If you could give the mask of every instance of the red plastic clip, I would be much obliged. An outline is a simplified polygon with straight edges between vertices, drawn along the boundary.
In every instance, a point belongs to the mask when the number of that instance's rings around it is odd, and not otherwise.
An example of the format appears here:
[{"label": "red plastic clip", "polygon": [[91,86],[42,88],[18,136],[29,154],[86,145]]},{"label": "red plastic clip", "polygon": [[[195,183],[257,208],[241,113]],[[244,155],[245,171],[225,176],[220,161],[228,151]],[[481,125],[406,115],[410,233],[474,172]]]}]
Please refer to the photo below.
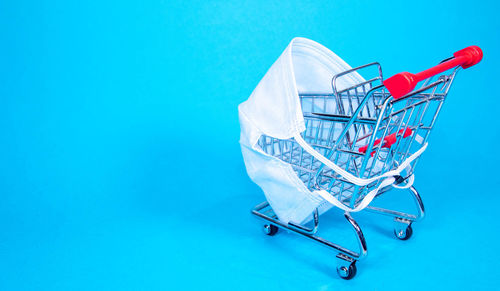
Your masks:
[{"label": "red plastic clip", "polygon": [[[397,140],[397,136],[401,134],[403,138],[405,138],[412,135],[413,131],[410,127],[405,129],[400,129],[397,134],[393,133],[384,137],[384,141],[382,145],[382,148],[390,148]],[[361,147],[357,150],[361,153],[366,153],[368,146],[369,145],[366,145]],[[374,143],[374,147],[380,144],[381,140],[382,139],[376,139]],[[376,150],[372,151],[371,155],[373,158],[373,156]]]}]

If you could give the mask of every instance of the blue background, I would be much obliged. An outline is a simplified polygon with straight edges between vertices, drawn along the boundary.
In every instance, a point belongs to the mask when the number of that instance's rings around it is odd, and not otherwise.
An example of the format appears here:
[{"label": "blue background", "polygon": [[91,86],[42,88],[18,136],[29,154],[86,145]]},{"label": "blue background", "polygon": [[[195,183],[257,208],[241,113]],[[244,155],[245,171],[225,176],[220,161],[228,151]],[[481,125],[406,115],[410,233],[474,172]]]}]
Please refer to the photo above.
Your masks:
[{"label": "blue background", "polygon": [[[26,1],[0,1],[0,290],[165,290],[194,289],[323,290],[362,289],[383,290],[400,289],[419,290],[443,288],[468,289],[496,289],[499,282],[498,223],[499,184],[497,148],[500,140],[498,119],[500,99],[496,90],[500,43],[498,7],[495,1],[419,1],[415,2],[305,1]],[[272,238],[261,235],[260,223],[249,214],[250,208],[264,199],[261,190],[247,178],[240,152],[237,105],[245,100],[276,58],[295,35],[311,38],[329,47],[353,66],[379,60],[387,77],[400,71],[418,72],[451,55],[454,51],[473,44],[483,47],[484,60],[477,66],[459,73],[431,138],[430,146],[418,167],[416,184],[426,204],[428,217],[415,225],[412,239],[403,243],[393,238],[391,219],[363,213],[355,215],[364,230],[370,255],[358,265],[358,276],[352,281],[339,280],[335,272],[335,253],[286,232]],[[333,240],[352,244],[351,234],[337,210],[326,216],[325,230]],[[395,191],[386,201],[395,204],[401,196]]]}]

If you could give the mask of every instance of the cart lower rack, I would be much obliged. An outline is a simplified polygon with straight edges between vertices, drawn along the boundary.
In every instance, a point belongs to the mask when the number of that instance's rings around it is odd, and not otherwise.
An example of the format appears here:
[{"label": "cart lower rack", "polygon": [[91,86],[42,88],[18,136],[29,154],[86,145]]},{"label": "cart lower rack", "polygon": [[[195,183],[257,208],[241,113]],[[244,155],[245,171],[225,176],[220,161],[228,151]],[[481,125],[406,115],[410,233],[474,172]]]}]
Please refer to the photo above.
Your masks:
[{"label": "cart lower rack", "polygon": [[[286,224],[279,221],[267,202],[262,202],[253,208],[251,213],[265,222],[263,230],[266,235],[273,236],[278,233],[279,228],[286,229],[321,244],[338,253],[337,256],[337,272],[340,277],[344,279],[352,279],[357,273],[356,262],[367,255],[367,245],[361,228],[348,211],[343,214],[345,218],[351,226],[358,242],[359,250],[355,251],[351,250],[329,241],[317,235],[319,228],[319,216],[317,210],[314,213],[313,223],[312,227],[297,224],[290,222]],[[421,219],[424,217],[424,206],[421,198],[417,191],[414,187],[410,187],[409,191],[417,207],[417,214],[410,214],[393,210],[369,206],[365,209],[378,213],[388,215],[394,217],[394,233],[397,238],[401,240],[408,240],[413,234],[412,223]]]}]

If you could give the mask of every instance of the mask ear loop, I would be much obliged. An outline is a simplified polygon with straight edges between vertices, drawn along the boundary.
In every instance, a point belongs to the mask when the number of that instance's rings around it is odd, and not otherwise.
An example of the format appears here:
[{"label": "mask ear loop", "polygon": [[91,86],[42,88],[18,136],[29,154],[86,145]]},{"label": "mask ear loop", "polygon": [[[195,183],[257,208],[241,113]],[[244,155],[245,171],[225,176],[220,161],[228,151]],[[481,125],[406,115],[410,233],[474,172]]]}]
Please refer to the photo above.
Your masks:
[{"label": "mask ear loop", "polygon": [[385,178],[379,185],[377,188],[369,192],[355,208],[351,208],[346,206],[330,193],[324,190],[314,191],[324,199],[333,205],[347,212],[359,212],[368,206],[380,190],[381,189],[390,185],[393,187],[402,189],[411,187],[414,181],[414,177],[413,173],[407,180],[407,182],[404,186],[395,185],[396,179],[403,170],[411,170],[411,163],[416,159],[424,152],[428,145],[427,142],[416,152],[409,157],[394,170],[385,173],[379,176],[366,179],[357,177],[346,171],[322,155],[314,149],[298,134],[294,138],[301,147],[307,152],[323,163],[337,173],[350,182],[359,186],[364,186],[372,182]]},{"label": "mask ear loop", "polygon": [[397,176],[425,151],[428,145],[426,142],[419,150],[414,153],[403,162],[397,169],[390,171],[378,176],[370,178],[360,178],[353,175],[334,163],[311,147],[300,135],[299,133],[294,136],[295,141],[307,152],[338,174],[351,183],[355,184],[359,186],[364,186],[369,184],[380,179],[388,177],[393,177]]},{"label": "mask ear loop", "polygon": [[394,177],[389,177],[384,179],[377,188],[369,192],[363,199],[355,208],[351,208],[346,206],[335,197],[328,192],[324,190],[314,191],[317,193],[323,198],[330,203],[335,206],[347,212],[358,212],[362,210],[367,207],[376,196],[381,189],[390,185],[393,185],[396,180]]}]

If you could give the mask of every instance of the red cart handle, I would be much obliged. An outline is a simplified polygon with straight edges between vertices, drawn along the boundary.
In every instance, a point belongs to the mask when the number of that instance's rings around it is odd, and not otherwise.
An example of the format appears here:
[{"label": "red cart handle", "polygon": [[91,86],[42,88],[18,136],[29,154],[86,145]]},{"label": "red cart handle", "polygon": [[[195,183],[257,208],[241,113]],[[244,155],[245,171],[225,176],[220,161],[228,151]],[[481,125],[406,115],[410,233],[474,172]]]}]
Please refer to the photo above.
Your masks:
[{"label": "red cart handle", "polygon": [[383,83],[384,85],[395,99],[397,99],[405,95],[413,90],[417,84],[419,82],[460,65],[464,69],[468,68],[480,62],[483,55],[482,50],[477,46],[471,46],[453,53],[453,58],[436,66],[416,74],[413,74],[406,72],[399,73],[387,79]]},{"label": "red cart handle", "polygon": [[[403,138],[405,138],[411,135],[412,135],[413,132],[411,128],[406,128],[406,130],[401,128],[396,136],[396,132],[393,133],[389,135],[384,138],[384,142],[382,146],[382,148],[390,148],[397,140],[397,135],[403,135]],[[368,147],[368,145],[366,145],[361,147],[357,150],[361,153],[365,153]],[[381,142],[381,138],[375,140],[374,145],[375,146],[376,146]],[[371,155],[373,158],[375,151],[372,151]]]}]

